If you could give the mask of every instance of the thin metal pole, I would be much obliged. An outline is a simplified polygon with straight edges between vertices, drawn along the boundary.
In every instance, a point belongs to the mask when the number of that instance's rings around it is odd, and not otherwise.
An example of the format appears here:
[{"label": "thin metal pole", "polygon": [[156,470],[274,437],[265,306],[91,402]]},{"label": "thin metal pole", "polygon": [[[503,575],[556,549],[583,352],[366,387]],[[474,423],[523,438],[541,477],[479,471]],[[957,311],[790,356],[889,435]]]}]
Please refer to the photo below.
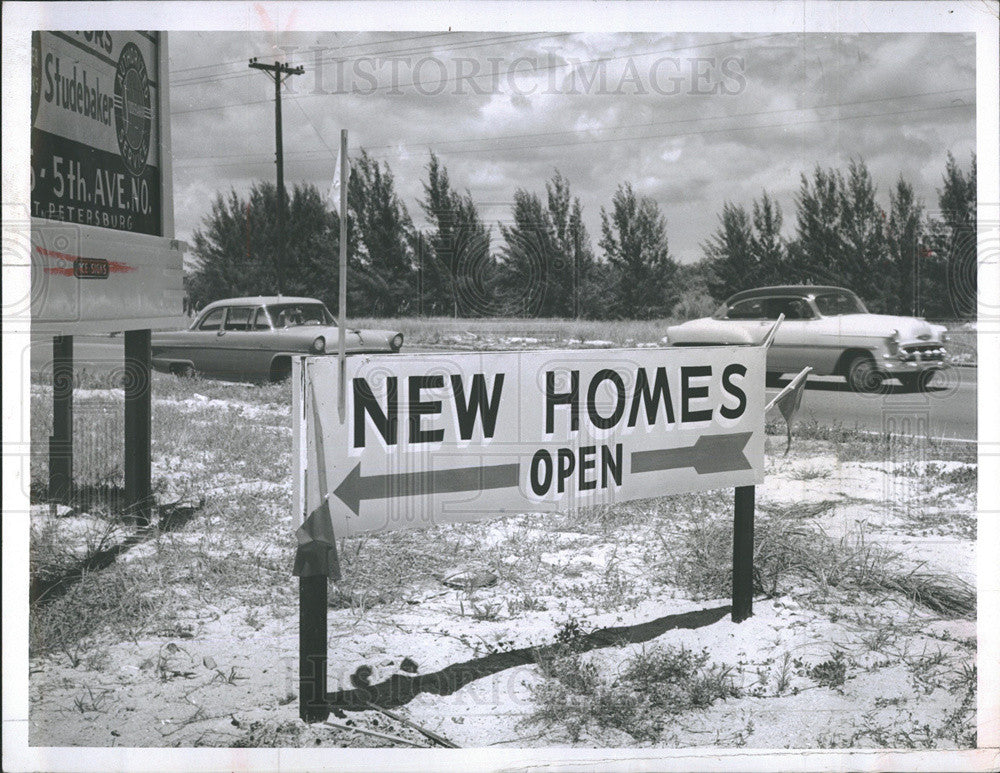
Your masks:
[{"label": "thin metal pole", "polygon": [[125,331],[125,389],[124,428],[125,460],[125,496],[126,506],[138,523],[146,525],[150,524],[152,506],[151,477],[151,331],[147,329]]},{"label": "thin metal pole", "polygon": [[340,422],[344,423],[345,415],[346,342],[347,265],[347,195],[349,183],[348,174],[348,132],[344,128],[341,132],[340,163],[340,238],[339,242],[340,252],[338,310],[338,325],[339,329],[338,356],[339,385],[338,390],[338,407]]},{"label": "thin metal pole", "polygon": [[735,487],[733,554],[732,617],[733,623],[739,623],[752,616],[753,584],[754,520],[755,498],[755,486]]},{"label": "thin metal pole", "polygon": [[53,432],[49,440],[49,496],[52,501],[70,504],[73,480],[73,450],[72,446],[73,402],[73,336],[54,336],[53,341],[53,364],[52,371],[53,393]]},{"label": "thin metal pole", "polygon": [[[575,242],[573,248],[573,262],[574,266],[573,281],[573,311],[574,319],[579,319],[579,250]],[[576,236],[573,241],[576,242]]]}]

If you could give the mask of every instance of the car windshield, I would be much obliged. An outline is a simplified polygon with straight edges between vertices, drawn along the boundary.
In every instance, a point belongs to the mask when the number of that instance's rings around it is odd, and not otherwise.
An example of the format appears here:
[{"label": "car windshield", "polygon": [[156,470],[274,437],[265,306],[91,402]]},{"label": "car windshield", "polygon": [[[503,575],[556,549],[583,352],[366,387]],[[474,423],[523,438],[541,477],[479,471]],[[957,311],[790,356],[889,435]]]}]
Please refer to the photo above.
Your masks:
[{"label": "car windshield", "polygon": [[296,304],[279,304],[268,306],[271,318],[276,328],[285,328],[301,326],[331,325],[335,324],[333,317],[322,303],[298,303]]},{"label": "car windshield", "polygon": [[854,294],[848,291],[838,291],[819,294],[815,296],[814,301],[820,313],[824,316],[831,316],[867,313],[867,310],[861,300]]}]

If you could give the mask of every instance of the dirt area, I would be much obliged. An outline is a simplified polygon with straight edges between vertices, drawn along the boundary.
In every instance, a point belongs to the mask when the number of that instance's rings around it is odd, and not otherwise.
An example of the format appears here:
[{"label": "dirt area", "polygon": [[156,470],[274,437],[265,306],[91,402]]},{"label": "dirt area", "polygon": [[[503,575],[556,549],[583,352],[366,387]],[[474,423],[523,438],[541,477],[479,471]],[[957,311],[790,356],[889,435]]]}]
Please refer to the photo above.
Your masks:
[{"label": "dirt area", "polygon": [[[528,513],[481,522],[347,539],[338,544],[345,580],[329,586],[329,685],[337,708],[329,724],[306,725],[298,719],[298,614],[290,483],[290,408],[287,387],[225,385],[157,376],[154,409],[154,478],[161,507],[157,528],[138,530],[100,505],[74,509],[32,505],[32,578],[39,590],[31,612],[30,743],[37,746],[150,747],[307,747],[432,746],[432,741],[404,722],[358,703],[367,699],[462,747],[579,748],[834,748],[969,749],[976,745],[977,630],[975,617],[976,447],[925,447],[860,435],[830,440],[798,436],[786,457],[783,434],[767,439],[767,483],[758,488],[754,617],[738,625],[730,622],[728,594],[732,507],[731,492],[676,496],[561,514]],[[45,438],[45,388],[34,388],[33,435]],[[86,463],[114,483],[114,448],[105,448]],[[94,391],[76,398],[112,407],[122,399],[119,390]],[[37,490],[46,475],[40,466],[31,472]]]}]

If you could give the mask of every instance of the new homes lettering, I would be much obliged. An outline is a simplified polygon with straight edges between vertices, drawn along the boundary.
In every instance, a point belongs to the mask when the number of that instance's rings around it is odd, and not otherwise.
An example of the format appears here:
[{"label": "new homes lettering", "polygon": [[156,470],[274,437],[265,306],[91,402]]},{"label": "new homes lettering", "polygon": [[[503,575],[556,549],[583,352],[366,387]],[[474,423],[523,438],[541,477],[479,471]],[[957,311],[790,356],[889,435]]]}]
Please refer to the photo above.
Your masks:
[{"label": "new homes lettering", "polygon": [[429,522],[461,520],[526,509],[553,509],[759,482],[762,476],[763,438],[763,360],[754,348],[715,347],[711,350],[515,353],[393,357],[391,371],[376,357],[348,372],[348,408],[343,425],[335,418],[335,403],[326,379],[329,367],[320,358],[308,364],[309,377],[323,413],[331,418],[323,421],[333,501],[347,507],[337,533],[420,525]]},{"label": "new homes lettering", "polygon": [[[546,370],[544,395],[545,437],[550,440],[556,433],[556,412],[561,409],[569,414],[569,434],[561,433],[568,439],[579,434],[581,419],[597,430],[614,431],[621,425],[632,430],[642,418],[647,427],[654,427],[662,417],[664,428],[711,421],[716,410],[725,418],[738,419],[746,410],[747,398],[742,383],[748,373],[745,365],[732,362],[715,374],[711,365],[681,367],[672,391],[666,367],[656,367],[653,373],[642,367],[624,374],[604,367],[596,372],[582,390],[579,370],[568,370],[569,388],[561,392],[557,386],[558,371]],[[485,441],[494,438],[506,374],[492,373],[492,386],[487,397],[487,373],[473,373],[468,397],[463,375],[451,375],[447,386],[443,375],[414,375],[406,378],[407,410],[406,433],[400,438],[398,377],[388,376],[385,406],[379,404],[365,378],[354,378],[353,447],[362,449],[366,444],[366,418],[371,421],[385,445],[439,443],[445,440],[445,427],[429,429],[424,424],[444,412],[444,401],[424,399],[425,390],[443,390],[451,399],[459,440],[470,441],[478,419]],[[570,478],[579,492],[622,484],[623,443],[562,447],[553,451],[543,448],[533,453],[529,467],[530,490],[539,497],[566,491]],[[735,470],[749,467],[735,443],[718,446],[717,451],[727,451]],[[610,403],[597,396],[610,385]],[[635,387],[629,391],[624,383],[627,376]],[[713,378],[719,381],[717,390],[709,389]],[[678,394],[679,422],[673,394]],[[717,404],[705,403],[711,392]],[[692,448],[691,464],[698,460]]]}]

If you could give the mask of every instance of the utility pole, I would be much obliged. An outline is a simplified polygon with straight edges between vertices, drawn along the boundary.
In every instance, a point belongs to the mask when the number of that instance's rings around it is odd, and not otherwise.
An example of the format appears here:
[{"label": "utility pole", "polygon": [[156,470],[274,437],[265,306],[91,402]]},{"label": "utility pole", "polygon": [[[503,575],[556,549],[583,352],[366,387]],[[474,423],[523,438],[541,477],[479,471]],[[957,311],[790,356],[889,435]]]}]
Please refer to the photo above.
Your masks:
[{"label": "utility pole", "polygon": [[285,211],[285,191],[283,177],[282,118],[281,107],[281,84],[290,76],[304,74],[303,66],[293,67],[276,62],[272,65],[260,63],[255,56],[249,62],[249,67],[266,72],[274,81],[275,87],[276,162],[277,172],[277,223],[278,227],[276,273],[279,295],[283,290],[283,277],[285,269],[285,235],[284,231]]}]

